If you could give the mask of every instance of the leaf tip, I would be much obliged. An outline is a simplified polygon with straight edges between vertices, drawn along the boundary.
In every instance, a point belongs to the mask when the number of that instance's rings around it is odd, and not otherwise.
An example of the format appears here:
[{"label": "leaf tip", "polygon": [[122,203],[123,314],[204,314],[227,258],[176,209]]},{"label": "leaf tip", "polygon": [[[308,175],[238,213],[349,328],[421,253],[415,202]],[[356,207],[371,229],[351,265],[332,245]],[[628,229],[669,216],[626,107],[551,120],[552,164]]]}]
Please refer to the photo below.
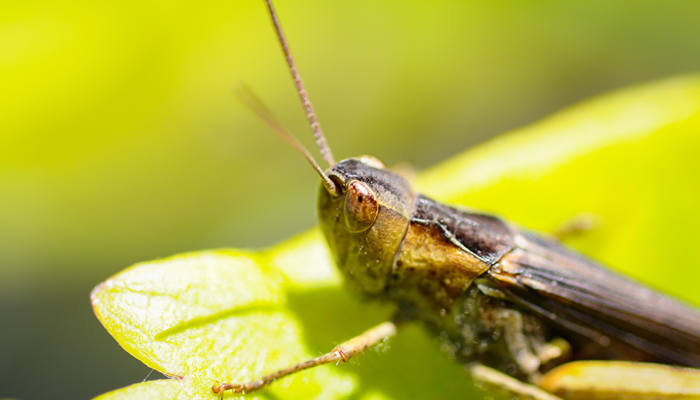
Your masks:
[{"label": "leaf tip", "polygon": [[98,293],[102,290],[106,283],[106,281],[103,281],[93,288],[91,292],[90,293],[90,301],[94,312],[96,313],[96,308],[99,301],[98,297]]}]

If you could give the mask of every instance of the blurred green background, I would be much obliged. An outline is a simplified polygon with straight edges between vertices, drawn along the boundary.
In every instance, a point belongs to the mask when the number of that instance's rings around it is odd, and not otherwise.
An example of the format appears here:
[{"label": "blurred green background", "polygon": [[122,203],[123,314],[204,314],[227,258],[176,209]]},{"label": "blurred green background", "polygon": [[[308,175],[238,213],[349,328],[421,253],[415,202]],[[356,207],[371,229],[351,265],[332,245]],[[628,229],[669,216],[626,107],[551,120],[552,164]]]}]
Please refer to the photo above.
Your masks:
[{"label": "blurred green background", "polygon": [[[232,91],[241,83],[249,84],[307,145],[312,145],[306,122],[261,0],[236,0],[227,2],[20,2],[3,4],[0,16],[0,328],[0,396],[84,398],[144,379],[149,370],[118,347],[92,314],[87,296],[95,284],[132,263],[199,248],[266,246],[315,224],[316,177],[302,159],[237,103]],[[496,134],[529,123],[575,102],[618,87],[700,69],[700,2],[599,1],[475,2],[278,0],[276,5],[321,122],[338,159],[362,153],[375,154],[389,164],[408,162],[421,169]]]}]

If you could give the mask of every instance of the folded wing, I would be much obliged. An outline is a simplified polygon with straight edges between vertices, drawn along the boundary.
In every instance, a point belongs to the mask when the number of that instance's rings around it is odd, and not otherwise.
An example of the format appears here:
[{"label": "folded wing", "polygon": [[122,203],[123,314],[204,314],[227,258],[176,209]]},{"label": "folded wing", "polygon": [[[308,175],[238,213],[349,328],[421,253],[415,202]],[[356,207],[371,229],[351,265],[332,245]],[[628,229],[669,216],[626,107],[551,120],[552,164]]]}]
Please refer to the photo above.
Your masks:
[{"label": "folded wing", "polygon": [[585,337],[603,347],[616,342],[628,345],[642,353],[647,360],[696,367],[700,367],[700,313],[696,310],[649,288],[621,276],[556,243],[526,232],[516,232],[515,248],[501,259],[488,273],[493,283],[513,302],[528,310],[549,320],[562,329]]}]

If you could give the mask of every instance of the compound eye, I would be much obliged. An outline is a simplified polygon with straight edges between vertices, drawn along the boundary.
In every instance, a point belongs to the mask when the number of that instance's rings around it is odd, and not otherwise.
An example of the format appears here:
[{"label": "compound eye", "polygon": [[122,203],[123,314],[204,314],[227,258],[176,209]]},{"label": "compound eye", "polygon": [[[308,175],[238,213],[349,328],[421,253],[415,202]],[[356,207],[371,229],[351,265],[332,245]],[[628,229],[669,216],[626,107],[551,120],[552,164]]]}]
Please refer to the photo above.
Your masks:
[{"label": "compound eye", "polygon": [[350,232],[356,233],[365,231],[371,227],[377,218],[379,206],[375,195],[368,185],[358,180],[353,180],[348,183],[345,204],[345,222],[346,226]]}]

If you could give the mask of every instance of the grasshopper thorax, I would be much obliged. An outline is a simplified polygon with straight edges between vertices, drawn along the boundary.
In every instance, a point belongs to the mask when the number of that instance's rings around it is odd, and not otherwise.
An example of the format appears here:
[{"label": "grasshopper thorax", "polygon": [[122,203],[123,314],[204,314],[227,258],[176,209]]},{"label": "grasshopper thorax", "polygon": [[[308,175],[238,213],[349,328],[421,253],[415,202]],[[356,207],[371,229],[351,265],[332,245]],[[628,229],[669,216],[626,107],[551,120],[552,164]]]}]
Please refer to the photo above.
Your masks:
[{"label": "grasshopper thorax", "polygon": [[368,157],[346,159],[339,162],[326,171],[326,175],[334,182],[338,190],[330,193],[325,186],[321,187],[318,204],[320,225],[335,261],[349,283],[369,294],[378,294],[387,287],[397,252],[408,228],[416,196],[408,181],[402,177],[384,168],[378,160]]}]

